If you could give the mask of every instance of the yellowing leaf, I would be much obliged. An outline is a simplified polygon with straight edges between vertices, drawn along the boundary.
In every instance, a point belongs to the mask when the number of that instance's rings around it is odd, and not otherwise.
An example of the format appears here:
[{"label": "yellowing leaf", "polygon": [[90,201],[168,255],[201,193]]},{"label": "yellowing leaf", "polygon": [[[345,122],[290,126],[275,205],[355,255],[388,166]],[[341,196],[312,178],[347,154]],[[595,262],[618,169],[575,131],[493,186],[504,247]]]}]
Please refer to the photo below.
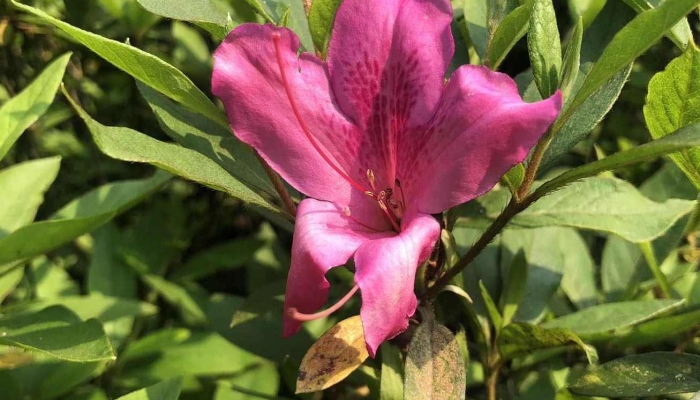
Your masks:
[{"label": "yellowing leaf", "polygon": [[302,360],[298,377],[296,393],[305,393],[323,390],[343,380],[363,363],[368,356],[362,324],[360,316],[354,316],[338,323],[322,335],[316,343],[311,347]]}]

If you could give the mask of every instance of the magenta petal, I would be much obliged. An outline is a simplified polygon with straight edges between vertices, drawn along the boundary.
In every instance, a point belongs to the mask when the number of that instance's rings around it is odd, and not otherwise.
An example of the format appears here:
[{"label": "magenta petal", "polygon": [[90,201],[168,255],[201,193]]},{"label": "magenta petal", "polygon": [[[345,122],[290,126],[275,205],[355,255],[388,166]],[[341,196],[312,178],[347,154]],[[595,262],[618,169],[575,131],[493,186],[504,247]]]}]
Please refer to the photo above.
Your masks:
[{"label": "magenta petal", "polygon": [[446,71],[454,52],[454,45],[450,27],[452,16],[452,8],[449,0],[344,0],[338,10],[329,48],[328,61],[332,87],[342,111],[365,133],[357,147],[361,149],[364,167],[374,170],[382,187],[393,186],[396,152],[396,144],[407,127],[424,123],[432,115],[441,95]]},{"label": "magenta petal", "polygon": [[408,327],[408,319],[415,313],[417,301],[414,291],[415,274],[419,264],[428,258],[440,234],[440,227],[438,221],[430,215],[419,214],[405,217],[403,222],[402,231],[398,236],[365,242],[357,251],[354,258],[356,267],[355,281],[360,287],[362,298],[361,315],[367,348],[373,358],[379,346],[384,341],[390,339],[402,332]]},{"label": "magenta petal", "polygon": [[347,205],[354,189],[319,154],[303,131],[293,111],[282,81],[272,33],[280,35],[281,57],[296,105],[303,120],[327,156],[335,161],[340,170],[357,172],[354,155],[344,149],[345,141],[357,136],[357,131],[337,109],[329,84],[326,65],[316,57],[305,53],[298,57],[299,41],[296,35],[288,29],[275,27],[271,25],[243,24],[230,33],[214,54],[214,66],[211,91],[223,101],[234,135],[254,148],[283,178],[300,191],[312,197]]},{"label": "magenta petal", "polygon": [[462,66],[453,75],[446,87],[437,112],[430,123],[414,132],[411,140],[406,140],[399,150],[399,172],[406,177],[409,195],[417,199],[419,211],[426,213],[438,213],[479,196],[492,188],[509,169],[526,158],[530,150],[556,119],[562,106],[562,98],[560,92],[545,100],[534,103],[525,103],[518,93],[515,82],[507,75],[476,66]]},{"label": "magenta petal", "polygon": [[[370,240],[385,238],[395,234],[387,232],[380,232],[366,228],[350,219],[335,204],[306,198],[299,204],[293,241],[291,269],[288,276],[285,300],[285,309],[294,308],[303,313],[314,313],[326,303],[329,290],[329,284],[325,277],[327,271],[334,267],[345,264],[360,246]],[[288,317],[285,312],[284,335],[288,336],[298,331],[301,323]]]}]

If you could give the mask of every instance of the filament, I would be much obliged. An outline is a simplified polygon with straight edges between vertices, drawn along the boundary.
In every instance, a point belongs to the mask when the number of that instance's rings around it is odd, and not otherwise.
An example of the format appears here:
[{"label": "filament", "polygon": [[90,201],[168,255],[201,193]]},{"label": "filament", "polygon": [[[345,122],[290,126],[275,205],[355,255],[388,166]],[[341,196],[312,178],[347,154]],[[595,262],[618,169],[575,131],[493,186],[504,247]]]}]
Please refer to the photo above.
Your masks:
[{"label": "filament", "polygon": [[293,319],[298,321],[305,322],[315,320],[326,317],[330,315],[341,307],[356,293],[359,288],[358,285],[354,285],[353,287],[345,296],[332,306],[325,310],[317,313],[311,314],[305,314],[300,312],[295,308],[289,308],[287,311],[288,315]]}]

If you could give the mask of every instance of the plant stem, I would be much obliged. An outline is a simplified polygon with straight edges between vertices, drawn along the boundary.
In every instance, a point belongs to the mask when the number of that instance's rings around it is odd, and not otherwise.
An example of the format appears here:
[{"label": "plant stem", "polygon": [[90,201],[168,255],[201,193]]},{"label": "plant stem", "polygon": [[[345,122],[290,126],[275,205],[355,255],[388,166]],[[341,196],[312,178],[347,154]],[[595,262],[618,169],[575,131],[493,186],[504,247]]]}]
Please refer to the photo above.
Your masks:
[{"label": "plant stem", "polygon": [[497,391],[498,377],[499,377],[501,366],[500,358],[496,355],[493,359],[491,365],[489,369],[489,375],[486,383],[487,389],[487,396],[488,400],[498,400]]},{"label": "plant stem", "polygon": [[669,284],[665,276],[661,270],[653,249],[650,242],[641,242],[639,246],[647,263],[655,278],[659,285],[660,289],[663,294],[665,298],[673,298],[673,294]]},{"label": "plant stem", "polygon": [[275,189],[279,195],[282,201],[287,212],[293,217],[296,215],[296,206],[279,175],[274,171],[260,155],[256,152],[255,154],[262,165],[272,184]]}]

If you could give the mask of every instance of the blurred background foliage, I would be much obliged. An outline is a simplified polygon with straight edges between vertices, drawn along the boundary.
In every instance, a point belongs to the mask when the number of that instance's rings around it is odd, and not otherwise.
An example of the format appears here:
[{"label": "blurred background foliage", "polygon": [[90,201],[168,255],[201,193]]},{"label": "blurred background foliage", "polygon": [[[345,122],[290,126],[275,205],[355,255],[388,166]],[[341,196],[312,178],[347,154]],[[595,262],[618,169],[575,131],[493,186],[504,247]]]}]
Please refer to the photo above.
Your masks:
[{"label": "blurred background foliage", "polygon": [[[291,231],[272,224],[230,196],[181,179],[172,179],[158,192],[101,228],[26,264],[18,275],[0,271],[0,299],[3,311],[60,304],[84,319],[95,317],[102,322],[119,356],[115,362],[71,363],[0,346],[0,400],[36,399],[97,400],[111,398],[176,376],[184,377],[182,398],[224,400],[294,398],[294,384],[301,358],[316,337],[333,324],[330,320],[314,321],[293,338],[281,340],[281,305],[290,254]],[[524,248],[530,264],[538,267],[537,285],[527,289],[519,319],[537,322],[590,305],[626,299],[653,297],[654,284],[639,247],[620,238],[565,228],[507,231],[463,275],[472,297],[481,278],[496,299],[515,252]],[[26,87],[50,61],[70,50],[72,54],[63,80],[67,90],[97,120],[108,126],[127,126],[163,141],[169,141],[131,78],[60,32],[15,9],[8,0],[0,0],[0,105]],[[26,0],[29,4],[80,28],[119,41],[125,41],[159,57],[185,72],[206,93],[210,93],[211,54],[217,43],[206,31],[194,25],[155,16],[133,0]],[[58,155],[62,157],[60,172],[38,211],[37,220],[44,220],[74,198],[109,182],[152,176],[153,167],[114,160],[100,153],[86,128],[60,93],[46,113],[23,135],[0,164],[1,169],[29,160]],[[636,61],[628,82],[607,118],[552,170],[581,164],[650,140],[641,112],[650,78],[681,53],[667,38]],[[574,350],[523,359],[506,370],[503,397],[530,400],[552,399],[569,375],[581,370],[583,356]],[[700,247],[695,236],[677,236],[654,246],[677,291],[692,304],[700,304],[700,283],[696,270]],[[652,199],[664,200],[670,197],[696,199],[697,191],[670,161],[660,160],[620,170],[616,175],[635,184]],[[322,394],[304,395],[300,398],[379,398],[381,359],[368,361],[347,380]],[[606,0],[555,1],[563,39],[580,16],[588,27]],[[698,327],[693,325],[680,334],[643,344],[641,348],[700,352],[700,343],[694,338]],[[219,7],[230,12],[234,25],[244,21],[264,22],[243,0],[218,0]],[[529,68],[526,42],[522,38],[500,69],[514,77]],[[469,397],[484,398],[483,366],[467,334],[475,351],[468,369]],[[464,315],[453,306],[458,298],[440,297],[439,315],[452,329],[462,325]],[[477,229],[459,226],[453,231],[458,251],[462,251],[476,238]],[[333,297],[344,292],[353,278],[347,270],[332,271]],[[300,0],[266,1],[281,16],[291,2],[291,19],[303,12]],[[628,353],[629,346],[613,346],[608,342],[598,350],[603,361]],[[572,301],[571,286],[590,286],[594,297]],[[336,321],[356,313],[360,301],[356,299],[331,319]],[[567,290],[560,274],[564,268],[581,272]],[[458,49],[457,64],[466,62],[468,55]],[[689,17],[692,30],[698,32],[697,16]]]}]

